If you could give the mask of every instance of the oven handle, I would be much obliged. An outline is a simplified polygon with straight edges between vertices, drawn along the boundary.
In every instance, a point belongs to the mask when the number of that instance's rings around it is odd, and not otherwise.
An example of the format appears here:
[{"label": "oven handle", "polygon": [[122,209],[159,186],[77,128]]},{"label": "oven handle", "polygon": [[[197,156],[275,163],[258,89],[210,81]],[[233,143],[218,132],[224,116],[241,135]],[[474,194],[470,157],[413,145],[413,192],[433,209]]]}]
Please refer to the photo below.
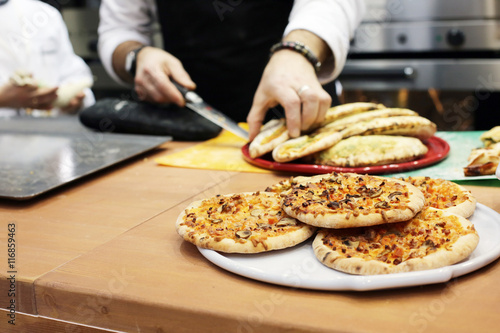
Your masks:
[{"label": "oven handle", "polygon": [[376,79],[411,79],[415,77],[417,71],[412,67],[407,66],[400,68],[384,68],[362,67],[345,67],[340,76],[342,78],[353,78]]}]

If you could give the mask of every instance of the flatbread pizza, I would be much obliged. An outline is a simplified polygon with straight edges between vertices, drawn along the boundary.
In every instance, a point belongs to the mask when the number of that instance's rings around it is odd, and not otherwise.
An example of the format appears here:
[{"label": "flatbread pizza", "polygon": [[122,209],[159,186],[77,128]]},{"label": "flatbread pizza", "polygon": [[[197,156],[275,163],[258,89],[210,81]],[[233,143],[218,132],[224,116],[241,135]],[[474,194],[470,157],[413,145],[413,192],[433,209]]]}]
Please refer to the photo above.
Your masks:
[{"label": "flatbread pizza", "polygon": [[395,117],[378,118],[359,123],[353,124],[341,131],[344,139],[355,135],[398,135],[415,137],[423,141],[428,139],[434,135],[437,129],[436,125],[426,118],[419,116],[393,116]]},{"label": "flatbread pizza", "polygon": [[237,194],[219,195],[203,200],[199,200],[192,203],[180,214],[176,222],[176,230],[185,240],[203,248],[229,253],[257,253],[281,249],[293,246],[306,240],[316,231],[315,227],[300,222],[286,214],[281,207],[278,193],[269,192],[254,192]]},{"label": "flatbread pizza", "polygon": [[323,131],[328,131],[332,130],[339,131],[345,129],[349,125],[374,119],[380,118],[384,118],[398,116],[418,116],[418,113],[412,110],[404,108],[385,108],[383,109],[378,109],[370,111],[363,112],[341,118],[342,119],[335,120],[325,125],[320,129]]},{"label": "flatbread pizza", "polygon": [[282,163],[298,159],[328,148],[339,142],[342,138],[341,132],[314,132],[308,135],[303,135],[299,137],[287,140],[273,149],[272,156],[275,161]]},{"label": "flatbread pizza", "polygon": [[480,139],[483,143],[485,147],[489,147],[489,146],[494,144],[500,142],[500,126],[496,126],[480,135]]},{"label": "flatbread pizza", "polygon": [[249,154],[251,158],[256,158],[266,154],[272,151],[275,147],[289,139],[289,134],[286,126],[285,119],[281,118],[282,119],[273,119],[266,123],[262,128],[260,132],[249,145]]},{"label": "flatbread pizza", "polygon": [[419,139],[411,137],[382,135],[371,135],[369,136],[353,136],[341,141],[329,148],[309,155],[304,159],[308,162],[321,165],[326,165],[338,167],[357,167],[374,166],[412,161],[419,159],[428,152],[428,148]]},{"label": "flatbread pizza", "polygon": [[425,201],[423,193],[411,184],[397,179],[349,173],[333,173],[328,175],[314,176],[311,180],[294,185],[286,192],[281,193],[283,210],[289,215],[303,222],[317,227],[334,228],[346,228],[367,226],[404,221],[412,218],[424,207]]},{"label": "flatbread pizza", "polygon": [[401,179],[419,188],[425,197],[426,203],[426,207],[432,207],[467,218],[473,214],[476,208],[477,201],[470,191],[459,185],[448,180],[431,178],[422,176],[415,177],[410,177]]},{"label": "flatbread pizza", "polygon": [[473,149],[470,154],[468,158],[468,165],[464,169],[464,175],[467,176],[494,175],[497,168],[500,163],[500,141],[489,145],[488,147],[480,148]]},{"label": "flatbread pizza", "polygon": [[364,112],[372,110],[382,109],[386,107],[382,104],[378,103],[364,102],[355,102],[353,103],[347,103],[331,107],[327,111],[324,119],[321,125],[322,126],[345,117]]},{"label": "flatbread pizza", "polygon": [[323,264],[336,270],[352,274],[365,275],[397,273],[432,269],[452,265],[466,258],[474,251],[479,241],[479,237],[472,223],[463,217],[429,207],[424,210],[411,220],[392,224],[388,224],[362,228],[338,229],[323,229],[319,231],[313,242],[313,249],[316,256]]}]

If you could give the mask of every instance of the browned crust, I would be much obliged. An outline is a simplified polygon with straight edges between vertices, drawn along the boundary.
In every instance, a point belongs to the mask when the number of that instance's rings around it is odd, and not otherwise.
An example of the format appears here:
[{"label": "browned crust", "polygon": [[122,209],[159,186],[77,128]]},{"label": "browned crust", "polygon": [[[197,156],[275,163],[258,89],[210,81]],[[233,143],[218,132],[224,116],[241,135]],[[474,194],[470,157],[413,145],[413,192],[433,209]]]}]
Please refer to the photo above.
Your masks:
[{"label": "browned crust", "polygon": [[408,182],[420,189],[426,198],[426,206],[428,206],[467,218],[473,214],[476,208],[477,201],[470,191],[462,186],[450,181],[442,179],[435,179],[428,177],[418,176],[405,178],[403,180]]},{"label": "browned crust", "polygon": [[[319,231],[313,242],[313,249],[317,258],[325,265],[336,270],[352,274],[365,275],[385,274],[424,270],[438,268],[454,264],[466,258],[474,251],[479,241],[479,237],[471,222],[460,216],[437,210],[433,208],[429,208],[426,210],[439,212],[439,219],[432,219],[441,223],[448,218],[455,216],[460,222],[463,229],[467,231],[457,239],[454,243],[450,243],[443,237],[438,247],[434,246],[429,253],[423,252],[421,256],[410,257],[397,263],[389,262],[384,258],[368,259],[362,256],[350,256],[343,253],[343,250],[329,246],[328,238],[332,235],[331,230],[325,229]],[[421,246],[415,249],[406,248],[402,250],[407,254],[413,250],[417,251],[423,248]],[[418,220],[419,215],[414,220]]]},{"label": "browned crust", "polygon": [[287,140],[274,148],[272,155],[274,160],[281,163],[288,162],[314,153],[328,148],[336,144],[342,139],[342,135],[338,132],[322,132],[320,133],[314,133],[310,135],[304,135],[297,138]]},{"label": "browned crust", "polygon": [[[251,158],[256,158],[272,151],[275,147],[289,139],[289,134],[286,128],[285,119],[272,119],[262,127],[261,131],[252,141],[249,145],[249,154]],[[277,131],[281,134],[276,135]],[[269,137],[273,137],[270,141]]]},{"label": "browned crust", "polygon": [[305,223],[319,227],[330,228],[345,228],[376,225],[386,223],[393,223],[411,219],[424,207],[425,199],[421,191],[409,183],[397,179],[347,173],[335,173],[327,175],[315,176],[311,182],[294,186],[288,191],[282,194],[282,207],[287,214]]},{"label": "browned crust", "polygon": [[346,129],[342,130],[343,138],[345,138],[356,135],[395,135],[410,136],[418,138],[423,141],[427,140],[434,135],[437,129],[436,125],[426,118],[418,116],[393,116],[395,117],[378,118],[348,126]]},{"label": "browned crust", "polygon": [[[215,225],[206,217],[211,215],[206,213],[206,209],[199,217],[188,219],[191,213],[203,205],[203,201],[209,200],[212,212],[220,210],[221,205],[217,205],[217,201],[221,198],[229,198],[235,196],[254,196],[258,198],[270,198],[277,203],[277,211],[270,207],[262,210],[264,214],[273,215],[277,213],[278,219],[289,218],[279,207],[278,194],[267,192],[232,194],[210,198],[205,200],[199,200],[192,203],[179,215],[176,224],[176,230],[185,240],[200,247],[228,253],[257,253],[286,248],[300,243],[306,240],[315,232],[315,228],[297,221],[296,225],[288,226],[269,225],[264,219],[251,217],[250,208],[246,207],[249,213],[243,217],[235,224],[224,218],[224,214],[212,215],[220,219]],[[237,231],[251,231],[251,236],[244,238],[237,237]],[[251,209],[259,209],[258,204]],[[234,214],[228,211],[226,216]]]}]

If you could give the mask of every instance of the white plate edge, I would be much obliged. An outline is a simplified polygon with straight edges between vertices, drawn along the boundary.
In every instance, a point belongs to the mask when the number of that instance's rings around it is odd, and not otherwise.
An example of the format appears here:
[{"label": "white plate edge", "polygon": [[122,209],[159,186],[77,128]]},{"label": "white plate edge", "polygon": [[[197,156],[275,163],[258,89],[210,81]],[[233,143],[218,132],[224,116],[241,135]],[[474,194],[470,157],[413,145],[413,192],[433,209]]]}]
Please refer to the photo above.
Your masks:
[{"label": "white plate edge", "polygon": [[[203,256],[215,265],[232,273],[252,279],[268,283],[284,286],[302,289],[320,290],[341,291],[364,291],[396,288],[416,286],[446,282],[452,279],[472,272],[486,266],[500,257],[500,243],[491,251],[471,260],[467,259],[465,261],[449,266],[428,270],[380,275],[363,276],[346,274],[347,278],[332,284],[328,283],[324,283],[320,284],[316,283],[312,285],[306,283],[298,284],[290,283],[282,279],[271,278],[262,276],[252,268],[247,267],[228,258],[219,252],[198,247],[198,249]],[[483,204],[477,203],[478,208],[495,216],[500,222],[500,214]],[[396,281],[389,278],[391,277],[397,277]],[[500,225],[497,230],[500,232]]]}]

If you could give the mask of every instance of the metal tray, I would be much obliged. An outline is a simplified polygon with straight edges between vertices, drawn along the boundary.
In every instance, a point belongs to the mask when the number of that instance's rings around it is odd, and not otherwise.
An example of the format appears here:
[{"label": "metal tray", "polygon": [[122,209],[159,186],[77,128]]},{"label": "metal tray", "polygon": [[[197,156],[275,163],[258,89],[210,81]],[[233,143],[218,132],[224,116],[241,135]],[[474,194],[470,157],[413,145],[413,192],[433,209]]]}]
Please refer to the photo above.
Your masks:
[{"label": "metal tray", "polygon": [[49,118],[22,117],[0,118],[0,198],[19,200],[30,199],[55,188],[148,151],[172,139],[168,136],[157,136],[126,134],[103,133],[90,130],[82,125],[76,116],[64,116]]}]

